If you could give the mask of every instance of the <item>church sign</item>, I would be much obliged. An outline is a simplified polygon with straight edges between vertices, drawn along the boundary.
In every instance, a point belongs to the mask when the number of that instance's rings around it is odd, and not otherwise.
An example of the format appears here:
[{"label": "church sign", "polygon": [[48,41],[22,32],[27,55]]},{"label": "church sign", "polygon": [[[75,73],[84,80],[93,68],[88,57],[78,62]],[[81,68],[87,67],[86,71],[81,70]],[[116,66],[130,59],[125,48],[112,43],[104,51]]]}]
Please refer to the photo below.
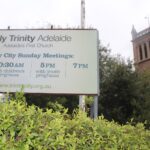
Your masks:
[{"label": "church sign", "polygon": [[25,30],[18,30],[0,30],[0,92],[14,92],[19,91],[23,87],[25,93],[42,93],[65,94],[87,94],[98,95],[98,49],[98,34],[97,30],[32,30],[29,29]]}]

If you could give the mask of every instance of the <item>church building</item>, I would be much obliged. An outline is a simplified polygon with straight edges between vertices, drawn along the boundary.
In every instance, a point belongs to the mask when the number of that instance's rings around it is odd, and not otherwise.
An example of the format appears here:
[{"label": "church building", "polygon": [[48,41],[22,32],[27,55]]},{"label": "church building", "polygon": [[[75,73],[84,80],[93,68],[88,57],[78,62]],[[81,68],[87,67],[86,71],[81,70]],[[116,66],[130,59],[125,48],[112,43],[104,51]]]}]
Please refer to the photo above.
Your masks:
[{"label": "church building", "polygon": [[141,70],[150,69],[150,27],[143,30],[139,32],[137,32],[135,28],[133,27],[135,26],[133,26],[131,34],[132,34],[133,51],[134,55],[134,60],[135,68],[141,71]]}]

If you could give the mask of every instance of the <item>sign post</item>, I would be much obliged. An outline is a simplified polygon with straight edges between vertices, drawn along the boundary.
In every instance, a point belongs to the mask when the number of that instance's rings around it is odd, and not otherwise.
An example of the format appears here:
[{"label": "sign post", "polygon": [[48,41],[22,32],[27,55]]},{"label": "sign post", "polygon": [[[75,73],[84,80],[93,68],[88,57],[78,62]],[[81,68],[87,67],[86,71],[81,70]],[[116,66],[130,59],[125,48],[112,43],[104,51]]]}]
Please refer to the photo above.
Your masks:
[{"label": "sign post", "polygon": [[[85,27],[85,0],[81,0],[81,29],[84,29]],[[79,98],[79,108],[84,111],[85,111],[85,96],[84,95],[80,95]]]},{"label": "sign post", "polygon": [[[81,0],[81,29],[84,29],[85,27],[85,0]],[[98,96],[94,96],[94,115],[93,113],[94,118],[97,118],[98,114]],[[84,112],[85,110],[85,96],[80,95],[79,98],[79,106]]]}]

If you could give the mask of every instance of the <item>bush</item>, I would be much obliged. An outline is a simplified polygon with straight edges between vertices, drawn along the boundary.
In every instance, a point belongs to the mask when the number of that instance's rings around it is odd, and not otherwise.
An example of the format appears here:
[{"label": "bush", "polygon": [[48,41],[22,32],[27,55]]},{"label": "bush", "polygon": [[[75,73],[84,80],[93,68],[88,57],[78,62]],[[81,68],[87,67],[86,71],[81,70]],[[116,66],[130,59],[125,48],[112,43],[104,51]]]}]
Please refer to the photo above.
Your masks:
[{"label": "bush", "polygon": [[95,150],[131,150],[146,150],[150,149],[150,141],[149,143],[150,135],[150,131],[144,129],[143,124],[137,124],[135,127],[130,125],[130,124],[122,126],[114,122],[110,122],[101,117],[95,120],[88,118],[85,113],[79,111],[75,111],[71,117],[67,115],[67,110],[59,111],[48,110],[44,111],[34,106],[28,106],[22,101],[11,101],[4,103],[0,103],[0,111],[1,109],[0,118],[0,150],[27,150],[31,149],[42,150]]}]

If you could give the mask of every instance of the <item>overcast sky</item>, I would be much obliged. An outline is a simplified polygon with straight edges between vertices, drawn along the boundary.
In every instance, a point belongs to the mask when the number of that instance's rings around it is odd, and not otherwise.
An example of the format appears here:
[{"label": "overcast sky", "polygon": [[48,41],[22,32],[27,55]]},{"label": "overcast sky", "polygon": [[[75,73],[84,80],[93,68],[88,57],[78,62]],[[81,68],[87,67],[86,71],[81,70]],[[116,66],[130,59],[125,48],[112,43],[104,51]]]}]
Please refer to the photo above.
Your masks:
[{"label": "overcast sky", "polygon": [[[132,25],[134,24],[137,31],[143,30],[143,29],[148,27],[148,21],[144,16],[150,16],[150,0],[85,0],[86,4],[85,3],[86,9],[86,27],[93,27],[99,29],[99,37],[103,45],[109,45],[109,48],[112,49],[112,54],[119,54],[123,57],[126,58],[130,57],[132,59],[133,55],[132,52],[131,33]],[[80,4],[81,0],[0,0],[0,29],[7,28],[8,25],[12,28],[32,28],[32,27],[36,28],[44,26],[46,27],[48,24],[52,24],[56,27],[60,26],[65,28],[66,27],[76,27],[80,26]]]}]

